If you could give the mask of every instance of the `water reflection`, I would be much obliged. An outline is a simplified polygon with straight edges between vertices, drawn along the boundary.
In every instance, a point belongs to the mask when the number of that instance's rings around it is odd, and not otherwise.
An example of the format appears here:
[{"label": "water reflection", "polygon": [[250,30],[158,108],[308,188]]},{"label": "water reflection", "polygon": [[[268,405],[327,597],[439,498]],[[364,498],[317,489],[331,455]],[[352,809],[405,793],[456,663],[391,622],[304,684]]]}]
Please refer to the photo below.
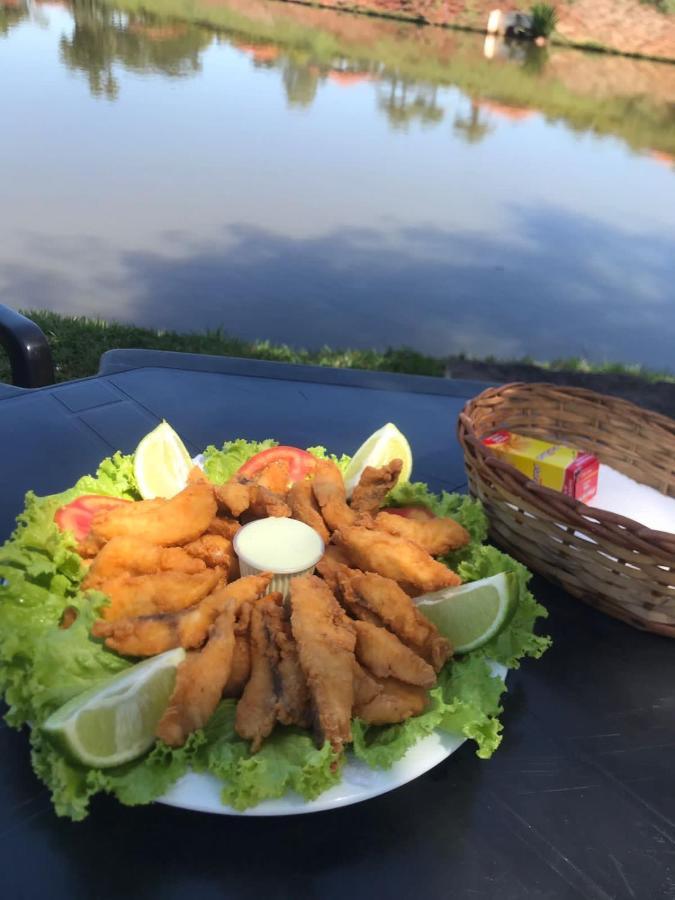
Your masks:
[{"label": "water reflection", "polygon": [[93,94],[115,99],[119,92],[119,85],[113,71],[115,64],[120,64],[130,71],[154,73],[172,77],[184,77],[200,71],[200,52],[210,45],[213,37],[206,29],[178,22],[163,23],[141,16],[131,16],[101,4],[95,0],[71,0],[74,26],[70,37],[63,36],[60,41],[61,58],[70,69],[85,73]]},{"label": "water reflection", "polygon": [[[0,143],[0,163],[8,176],[0,185],[0,291],[7,302],[180,329],[222,326],[237,334],[307,345],[326,343],[366,346],[408,343],[423,351],[548,357],[577,354],[672,367],[675,313],[668,291],[675,278],[672,237],[675,232],[675,66],[497,43],[486,57],[482,38],[261,0],[142,0],[76,0],[63,6],[1,6],[0,79],[16,86],[5,97],[6,119],[16,124]],[[42,150],[45,133],[51,134],[49,163]]]}]

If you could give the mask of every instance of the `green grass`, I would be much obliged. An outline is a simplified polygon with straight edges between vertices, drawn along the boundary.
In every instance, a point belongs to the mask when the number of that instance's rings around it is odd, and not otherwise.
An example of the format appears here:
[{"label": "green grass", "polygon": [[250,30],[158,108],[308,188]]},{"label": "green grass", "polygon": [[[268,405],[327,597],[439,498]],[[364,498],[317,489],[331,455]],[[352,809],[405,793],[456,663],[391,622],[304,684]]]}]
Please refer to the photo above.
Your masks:
[{"label": "green grass", "polygon": [[[267,341],[244,341],[218,330],[201,333],[181,333],[155,330],[90,318],[65,316],[47,311],[25,311],[26,315],[38,324],[48,337],[55,363],[57,382],[94,375],[98,370],[100,356],[107,350],[118,348],[140,348],[219,355],[294,363],[437,376],[444,376],[447,367],[462,361],[500,365],[526,364],[538,367],[545,371],[562,371],[628,375],[651,382],[662,381],[675,382],[675,375],[649,370],[641,366],[612,363],[593,364],[582,358],[559,359],[549,362],[536,361],[529,357],[518,360],[498,360],[492,357],[480,360],[463,355],[444,358],[438,358],[422,354],[409,348],[391,348],[384,351],[323,348],[315,351],[293,348],[284,344],[273,344]],[[10,381],[9,365],[5,356],[0,353],[0,381]]]}]

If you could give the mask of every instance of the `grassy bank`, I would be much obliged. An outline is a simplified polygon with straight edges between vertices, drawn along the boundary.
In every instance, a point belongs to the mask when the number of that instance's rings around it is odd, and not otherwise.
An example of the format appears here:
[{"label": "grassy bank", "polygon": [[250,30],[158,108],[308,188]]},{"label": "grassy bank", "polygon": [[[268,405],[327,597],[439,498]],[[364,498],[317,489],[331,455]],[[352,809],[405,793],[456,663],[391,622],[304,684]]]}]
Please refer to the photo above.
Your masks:
[{"label": "grassy bank", "polygon": [[[465,373],[514,369],[532,369],[545,379],[547,373],[562,372],[578,375],[592,374],[637,379],[647,384],[661,382],[675,385],[675,375],[649,370],[641,366],[616,363],[595,364],[579,357],[540,362],[529,357],[510,361],[500,361],[491,357],[481,360],[473,360],[464,355],[441,358],[424,355],[408,348],[388,349],[384,351],[322,348],[316,352],[263,341],[244,341],[218,330],[201,333],[181,333],[155,330],[88,318],[63,316],[49,311],[24,311],[47,335],[55,361],[57,381],[64,381],[84,377],[97,373],[101,353],[114,348],[141,348],[239,357],[293,363],[437,376],[459,372]],[[10,381],[9,367],[5,357],[0,355],[0,381]]]}]

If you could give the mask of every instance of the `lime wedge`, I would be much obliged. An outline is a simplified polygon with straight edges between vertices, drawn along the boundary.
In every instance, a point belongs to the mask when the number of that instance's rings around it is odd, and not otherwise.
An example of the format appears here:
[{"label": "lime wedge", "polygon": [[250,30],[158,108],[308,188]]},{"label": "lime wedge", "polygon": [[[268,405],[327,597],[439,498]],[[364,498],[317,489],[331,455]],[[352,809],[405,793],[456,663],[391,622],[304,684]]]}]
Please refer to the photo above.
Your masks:
[{"label": "lime wedge", "polygon": [[397,458],[402,460],[403,465],[398,482],[403,483],[409,481],[412,469],[412,451],[406,438],[393,423],[387,423],[371,435],[358,449],[354,454],[344,476],[348,498],[359,480],[364,469],[368,466],[379,467],[387,464]]},{"label": "lime wedge", "polygon": [[140,756],[154,743],[156,727],[166,708],[175,684],[177,667],[185,657],[185,651],[180,647],[142,662],[118,674],[104,683],[73,698],[48,718],[42,727],[43,732],[69,756],[85,765],[100,768],[116,766]]},{"label": "lime wedge", "polygon": [[450,640],[455,653],[466,653],[485,644],[501,631],[510,620],[517,606],[518,598],[515,575],[501,573],[484,579],[441,591],[420,596],[414,600],[421,613],[434,623],[442,634]]},{"label": "lime wedge", "polygon": [[192,466],[191,458],[184,444],[178,435],[167,422],[163,422],[142,439],[135,451],[134,460],[134,472],[139,490],[143,499],[168,498],[175,496],[186,486],[188,474]]}]

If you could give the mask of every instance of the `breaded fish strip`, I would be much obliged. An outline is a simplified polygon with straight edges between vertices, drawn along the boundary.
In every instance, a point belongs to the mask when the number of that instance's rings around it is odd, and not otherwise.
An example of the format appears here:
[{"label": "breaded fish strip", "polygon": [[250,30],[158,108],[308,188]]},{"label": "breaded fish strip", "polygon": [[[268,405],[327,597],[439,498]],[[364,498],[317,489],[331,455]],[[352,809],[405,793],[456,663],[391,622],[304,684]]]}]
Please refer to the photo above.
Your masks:
[{"label": "breaded fish strip", "polygon": [[129,536],[119,536],[113,538],[105,544],[95,558],[82,584],[83,589],[94,588],[106,580],[121,575],[132,575],[153,574],[158,572],[171,570],[192,574],[204,570],[206,564],[181,548],[166,548],[156,544],[149,543],[141,538]]},{"label": "breaded fish strip", "polygon": [[206,531],[207,534],[213,534],[221,536],[231,541],[241,527],[240,523],[236,520],[225,515],[218,514],[211,521]]},{"label": "breaded fish strip", "polygon": [[285,496],[289,488],[290,474],[288,461],[282,459],[278,459],[266,466],[256,479],[257,483],[278,495]]},{"label": "breaded fish strip", "polygon": [[350,622],[324,581],[315,576],[307,575],[291,579],[290,598],[292,632],[298,647],[299,660],[309,688],[314,716],[314,725],[321,743],[328,740],[335,752],[340,752],[344,744],[351,741],[351,716],[354,696],[355,634]]},{"label": "breaded fish strip", "polygon": [[426,689],[421,687],[403,683],[392,678],[382,679],[374,679],[383,689],[369,701],[356,704],[354,710],[354,715],[369,724],[377,725],[396,724],[418,715],[424,711],[428,702],[428,693]]},{"label": "breaded fish strip", "polygon": [[336,464],[330,460],[318,460],[312,481],[312,489],[325,523],[329,531],[349,526],[355,522],[357,517],[355,512],[347,505],[346,496],[346,491],[342,475]]},{"label": "breaded fish strip", "polygon": [[[102,544],[117,536],[134,536],[150,543],[162,545],[181,545],[197,538],[204,532],[215,515],[217,507],[213,487],[206,483],[190,484],[174,497],[157,505],[155,501],[142,501],[125,504],[96,514],[93,519],[90,537]],[[147,503],[153,503],[152,507],[143,506]],[[135,510],[135,506],[142,506],[141,510]]]},{"label": "breaded fish strip", "polygon": [[359,481],[353,491],[351,499],[351,508],[357,512],[366,513],[374,513],[379,509],[388,493],[397,483],[402,467],[402,460],[395,459],[386,465],[378,468],[367,466],[362,473]]},{"label": "breaded fish strip", "polygon": [[291,510],[283,496],[272,491],[261,485],[254,483],[248,485],[250,501],[248,510],[243,514],[246,520],[269,517],[291,517]]},{"label": "breaded fish strip", "polygon": [[227,698],[240,698],[245,687],[250,677],[251,667],[251,655],[249,631],[251,611],[251,603],[245,603],[238,609],[235,625],[235,644],[231,672],[227,683],[223,691],[223,696]]},{"label": "breaded fish strip", "polygon": [[166,710],[158,725],[156,735],[172,748],[182,746],[191,733],[203,727],[216,709],[231,670],[235,639],[234,632],[235,602],[230,602],[217,618],[210,631],[208,641],[202,650],[190,652],[178,667],[175,687]]},{"label": "breaded fish strip", "polygon": [[372,701],[383,689],[382,684],[375,680],[373,676],[364,669],[357,661],[354,667],[354,710],[364,707]]},{"label": "breaded fish strip", "polygon": [[330,536],[325,524],[314,496],[311,481],[304,479],[293,484],[288,493],[287,499],[293,518],[303,522],[313,528],[327,545]]},{"label": "breaded fish strip", "polygon": [[398,581],[409,583],[426,593],[461,584],[461,580],[457,574],[435,559],[411,541],[384,532],[355,526],[340,529],[333,537],[334,542],[346,551],[354,566],[364,571],[373,572]]},{"label": "breaded fish strip", "polygon": [[275,601],[275,595],[268,595],[263,602],[253,605],[251,612],[250,629],[251,673],[237,706],[235,718],[235,730],[240,737],[251,741],[251,751],[255,753],[260,747],[264,739],[272,732],[276,719],[276,708],[277,700],[269,648],[269,636],[265,626],[263,608],[270,603]]},{"label": "breaded fish strip", "polygon": [[311,715],[309,689],[299,661],[297,646],[293,638],[290,623],[280,602],[276,604],[265,603],[263,609],[265,625],[267,629],[269,640],[268,646],[277,695],[276,716],[278,721],[286,725],[294,725],[307,729],[311,724]]},{"label": "breaded fish strip", "polygon": [[440,556],[466,545],[470,542],[470,535],[461,525],[450,518],[434,518],[423,521],[405,518],[395,514],[390,513],[385,510],[377,515],[375,521],[376,528],[412,541],[432,556]]},{"label": "breaded fish strip", "polygon": [[353,575],[345,568],[340,571],[340,597],[347,610],[358,618],[363,619],[362,610],[366,610],[368,621],[375,621],[389,630],[433,667],[438,673],[452,653],[449,642],[440,635],[436,627],[419,612],[408,595],[393,580],[371,573]]},{"label": "breaded fish strip", "polygon": [[[338,587],[338,573],[342,565],[349,567],[349,560],[345,552],[340,548],[333,544],[329,544],[325,549],[324,555],[321,558],[316,567],[317,571],[326,582],[333,593],[336,594]],[[354,574],[359,570],[353,570]]]},{"label": "breaded fish strip", "polygon": [[214,621],[228,603],[234,602],[236,608],[261,596],[271,580],[271,574],[246,577],[216,590],[195,606],[177,613],[159,613],[154,615],[120,619],[110,622],[102,619],[95,621],[91,631],[94,637],[105,639],[105,645],[123,655],[132,656],[152,656],[180,646],[186,649],[194,649],[203,644]]},{"label": "breaded fish strip", "polygon": [[177,612],[194,605],[213,591],[224,576],[222,570],[206,568],[202,571],[194,574],[173,571],[139,576],[117,576],[102,583],[96,588],[109,597],[111,603],[103,609],[103,618],[108,621],[113,621],[121,618]]},{"label": "breaded fish strip", "polygon": [[237,519],[249,506],[250,502],[249,492],[247,484],[235,479],[231,480],[221,485],[215,486],[215,495],[219,510]]},{"label": "breaded fish strip", "polygon": [[231,541],[225,537],[213,534],[204,534],[200,538],[186,544],[183,549],[187,554],[211,567],[220,566],[228,576],[235,559],[235,554]]},{"label": "breaded fish strip", "polygon": [[411,649],[404,644],[391,632],[384,628],[362,621],[357,621],[353,623],[356,634],[356,658],[362,665],[376,676],[382,678],[392,677],[409,684],[430,688],[436,683],[436,674],[433,668]]}]

